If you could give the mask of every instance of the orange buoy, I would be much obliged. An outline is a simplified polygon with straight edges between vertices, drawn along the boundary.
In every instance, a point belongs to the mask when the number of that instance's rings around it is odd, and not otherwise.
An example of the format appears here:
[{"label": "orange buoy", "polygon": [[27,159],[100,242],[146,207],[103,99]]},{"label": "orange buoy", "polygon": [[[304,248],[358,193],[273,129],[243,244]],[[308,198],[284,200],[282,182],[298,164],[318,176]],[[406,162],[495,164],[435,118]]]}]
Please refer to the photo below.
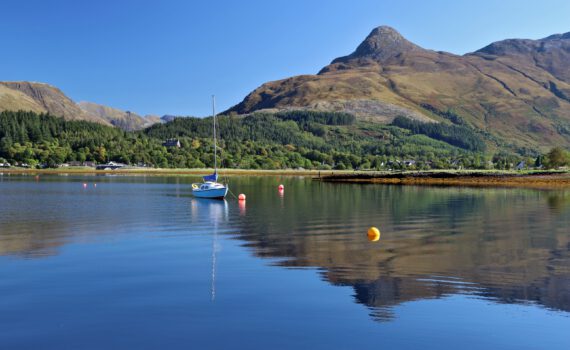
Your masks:
[{"label": "orange buoy", "polygon": [[239,194],[238,199],[240,201],[245,201],[246,199],[246,198],[245,194],[241,193],[243,194]]},{"label": "orange buoy", "polygon": [[280,184],[278,187],[278,188],[280,191],[284,190],[284,185]]},{"label": "orange buoy", "polygon": [[368,239],[373,242],[378,241],[380,238],[380,232],[378,228],[374,227],[370,227],[367,232]]}]

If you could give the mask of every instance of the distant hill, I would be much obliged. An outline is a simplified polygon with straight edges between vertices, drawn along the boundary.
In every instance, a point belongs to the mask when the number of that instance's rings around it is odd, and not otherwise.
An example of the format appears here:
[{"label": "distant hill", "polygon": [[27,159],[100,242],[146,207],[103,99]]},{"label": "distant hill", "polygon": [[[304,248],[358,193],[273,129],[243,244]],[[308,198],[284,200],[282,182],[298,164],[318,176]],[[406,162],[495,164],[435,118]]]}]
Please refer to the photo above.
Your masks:
[{"label": "distant hill", "polygon": [[156,115],[146,115],[142,118],[145,118],[146,121],[152,124],[161,123],[163,122],[160,116]]},{"label": "distant hill", "polygon": [[127,131],[139,130],[154,124],[160,122],[160,118],[156,116],[142,117],[135,113],[114,108],[90,102],[83,101],[78,103],[78,105],[81,109],[89,114],[94,115],[106,121],[115,126]]},{"label": "distant hill", "polygon": [[487,134],[499,144],[521,149],[527,148],[542,149],[556,145],[570,146],[570,33],[554,35],[538,40],[515,39],[496,42],[480,50],[463,56],[425,49],[409,41],[392,28],[383,26],[374,29],[352,54],[335,59],[315,75],[303,75],[266,83],[252,92],[240,103],[227,111],[242,114],[268,109],[307,109],[350,112],[363,119],[390,124],[398,115],[425,122],[449,122],[468,126]]},{"label": "distant hill", "polygon": [[177,118],[179,118],[179,116],[171,115],[164,115],[160,118],[161,120],[161,121],[165,123],[170,122]]},{"label": "distant hill", "polygon": [[22,110],[31,111],[39,113],[48,113],[52,115],[62,117],[67,120],[84,120],[96,122],[107,125],[111,125],[108,121],[95,115],[85,112],[73,101],[57,88],[48,84],[42,83],[21,81],[23,82],[0,82],[0,111],[9,110]]},{"label": "distant hill", "polygon": [[90,102],[84,102],[76,103],[67,96],[59,89],[48,84],[35,82],[19,81],[21,82],[0,82],[0,111],[16,111],[20,110],[41,113],[48,113],[54,116],[62,117],[67,120],[83,120],[100,123],[106,125],[112,125],[128,131],[139,130],[154,124],[161,122],[161,118],[157,116],[142,117],[134,113]]}]

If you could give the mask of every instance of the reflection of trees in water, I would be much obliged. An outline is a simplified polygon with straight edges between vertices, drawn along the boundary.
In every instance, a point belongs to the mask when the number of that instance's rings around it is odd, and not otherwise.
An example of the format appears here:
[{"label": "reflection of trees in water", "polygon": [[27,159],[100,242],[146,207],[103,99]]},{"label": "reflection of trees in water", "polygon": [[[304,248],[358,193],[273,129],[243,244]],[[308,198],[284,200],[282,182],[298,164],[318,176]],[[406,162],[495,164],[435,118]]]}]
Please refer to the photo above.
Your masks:
[{"label": "reflection of trees in water", "polygon": [[15,255],[27,258],[44,257],[58,254],[59,247],[65,244],[65,222],[55,222],[39,223],[31,226],[27,223],[21,222],[4,222],[1,229],[3,234],[0,237],[0,256],[5,255]]},{"label": "reflection of trees in water", "polygon": [[[159,230],[170,227],[181,217],[187,217],[187,198],[181,198],[178,178],[164,178],[138,177],[134,178],[101,176],[81,177],[79,181],[71,182],[76,176],[63,179],[59,176],[42,176],[41,182],[30,185],[29,180],[21,179],[6,181],[7,187],[3,189],[0,211],[0,255],[11,255],[36,258],[59,254],[59,248],[67,243],[94,239],[101,235],[113,235],[126,232],[143,232],[150,229]],[[164,181],[169,183],[171,191],[165,194],[172,198],[164,199],[165,189]],[[83,181],[88,183],[87,189],[82,187]],[[95,189],[94,183],[99,184]]]},{"label": "reflection of trees in water", "polygon": [[[240,232],[238,236],[257,256],[278,258],[281,266],[322,267],[323,279],[335,285],[348,285],[354,288],[356,301],[372,308],[373,318],[388,320],[393,306],[406,301],[440,297],[455,293],[470,293],[500,302],[515,303],[529,301],[554,309],[570,311],[570,239],[567,228],[570,224],[569,193],[511,189],[440,188],[337,184],[269,178],[240,178],[231,180],[235,187],[248,195],[247,210],[231,202],[230,209],[223,202],[197,201],[187,198],[179,198],[163,188],[141,187],[142,194],[127,192],[125,198],[109,195],[102,196],[99,202],[73,203],[62,210],[39,215],[42,220],[30,220],[25,207],[16,207],[3,219],[0,240],[0,255],[39,256],[56,253],[60,245],[104,232],[113,233],[116,227],[137,230],[172,231],[191,220],[192,229],[212,230],[212,224],[219,223],[220,234]],[[380,227],[382,234],[380,242],[371,245],[366,238],[366,229],[372,225]],[[276,186],[284,181],[287,192],[280,198]]]},{"label": "reflection of trees in water", "polygon": [[[570,224],[568,211],[551,211],[552,206],[544,203],[551,200],[552,193],[520,189],[443,188],[321,184],[288,191],[284,209],[277,214],[271,205],[256,206],[255,218],[244,221],[241,237],[257,256],[280,258],[279,266],[314,266],[324,268],[323,278],[333,284],[354,286],[356,300],[374,309],[380,319],[388,317],[387,308],[405,301],[439,297],[455,293],[475,294],[500,302],[535,302],[548,308],[570,311],[570,283],[564,283],[570,277],[570,241],[566,226]],[[383,234],[379,244],[369,244],[365,238],[366,228],[371,225],[379,226]],[[294,201],[287,196],[294,192]]]},{"label": "reflection of trees in water", "polygon": [[547,202],[550,209],[555,212],[561,213],[565,210],[567,210],[570,205],[570,193],[561,191],[554,191],[549,193],[547,198]]}]

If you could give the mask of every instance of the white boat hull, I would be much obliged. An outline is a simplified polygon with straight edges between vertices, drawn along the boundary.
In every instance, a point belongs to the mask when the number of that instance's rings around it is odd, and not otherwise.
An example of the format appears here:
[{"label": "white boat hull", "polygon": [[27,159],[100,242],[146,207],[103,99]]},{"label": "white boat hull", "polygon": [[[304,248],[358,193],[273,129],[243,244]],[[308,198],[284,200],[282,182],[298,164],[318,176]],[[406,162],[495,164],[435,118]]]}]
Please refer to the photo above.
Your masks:
[{"label": "white boat hull", "polygon": [[223,187],[204,189],[197,188],[193,188],[192,192],[194,196],[200,198],[221,199],[225,198],[228,192],[228,188],[227,186],[223,186]]}]

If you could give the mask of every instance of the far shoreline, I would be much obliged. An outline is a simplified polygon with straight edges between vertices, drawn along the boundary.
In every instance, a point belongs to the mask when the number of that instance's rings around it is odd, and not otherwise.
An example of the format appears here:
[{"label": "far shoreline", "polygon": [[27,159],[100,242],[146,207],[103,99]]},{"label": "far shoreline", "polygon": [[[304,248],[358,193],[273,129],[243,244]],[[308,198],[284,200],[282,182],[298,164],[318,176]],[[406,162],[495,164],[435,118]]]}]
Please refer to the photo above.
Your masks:
[{"label": "far shoreline", "polygon": [[520,187],[543,188],[570,188],[570,172],[557,170],[547,171],[516,171],[504,170],[506,171],[488,170],[483,171],[477,170],[438,170],[436,171],[422,171],[398,172],[379,174],[368,174],[364,173],[354,174],[345,174],[329,175],[315,179],[323,182],[346,183],[377,184],[407,185],[424,186],[458,186],[481,187]]},{"label": "far shoreline", "polygon": [[[389,171],[357,170],[306,170],[288,169],[268,170],[246,169],[218,169],[218,173],[223,176],[310,176],[316,181],[336,183],[378,184],[426,186],[459,186],[482,187],[520,187],[543,188],[570,188],[570,170],[524,170],[520,171],[512,170],[459,170],[449,169],[445,170]],[[97,170],[85,167],[64,167],[66,168],[44,169],[7,168],[0,169],[0,175],[97,175],[172,176],[198,176],[212,173],[214,169],[172,169],[150,168],[133,168],[110,170]]]},{"label": "far shoreline", "polygon": [[[178,168],[128,168],[112,170],[98,170],[88,167],[64,167],[60,168],[33,169],[25,168],[0,168],[0,174],[29,174],[33,175],[40,174],[83,174],[87,175],[92,174],[98,175],[102,174],[123,175],[139,175],[164,176],[162,175],[174,176],[178,175],[185,176],[199,176],[213,173],[215,169],[207,168],[192,169]],[[219,176],[228,175],[275,176],[275,175],[288,176],[319,176],[339,174],[349,174],[355,172],[344,170],[308,170],[286,169],[271,170],[257,169],[218,169]]]}]

